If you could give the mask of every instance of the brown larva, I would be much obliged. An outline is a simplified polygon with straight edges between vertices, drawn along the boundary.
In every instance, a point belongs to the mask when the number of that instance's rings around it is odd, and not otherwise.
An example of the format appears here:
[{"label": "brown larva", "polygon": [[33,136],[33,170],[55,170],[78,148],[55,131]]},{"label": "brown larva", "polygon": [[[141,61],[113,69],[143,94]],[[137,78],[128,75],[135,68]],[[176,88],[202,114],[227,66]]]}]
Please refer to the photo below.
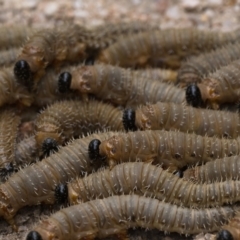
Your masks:
[{"label": "brown larva", "polygon": [[159,29],[160,28],[156,25],[152,25],[147,23],[141,22],[137,21],[139,22],[127,22],[113,23],[109,23],[95,27],[95,28],[91,29],[92,39],[92,43],[91,48],[94,49],[98,50],[103,49],[117,41],[121,37],[126,37],[126,36],[142,32],[148,32]]},{"label": "brown larva", "polygon": [[168,83],[176,83],[177,77],[177,71],[172,70],[168,69],[154,68],[148,68],[146,69],[136,70],[133,72],[139,76],[139,77],[144,78],[151,80],[155,80]]},{"label": "brown larva", "polygon": [[148,229],[156,229],[167,232],[177,232],[181,234],[190,234],[215,231],[219,229],[229,218],[233,217],[236,211],[234,207],[208,208],[199,210],[184,208],[154,199],[136,195],[125,195],[120,196],[114,196],[103,199],[95,200],[63,209],[50,216],[49,218],[40,222],[27,236],[27,240],[40,239],[46,240],[55,239],[62,240],[69,239],[73,240],[88,239],[92,240],[96,237],[103,238],[112,235],[119,235],[127,237],[127,228],[142,227]]},{"label": "brown larva", "polygon": [[122,111],[108,104],[93,100],[86,102],[69,100],[54,103],[48,107],[43,111],[39,115],[36,120],[36,141],[38,146],[42,146],[43,141],[47,138],[51,138],[55,140],[60,144],[64,143],[73,137],[78,137],[81,135],[85,135],[96,131],[105,130],[119,131],[124,129],[122,122]]},{"label": "brown larva", "polygon": [[[14,145],[13,153],[8,157],[7,161],[4,165],[4,168],[2,168],[0,173],[2,182],[5,182],[8,177],[14,172],[16,172],[21,168],[25,167],[31,163],[35,162],[38,160],[37,155],[37,147],[34,135],[29,136],[26,132],[27,137],[23,137],[24,133],[19,133],[23,130],[21,130],[21,124],[16,131],[14,124],[12,124],[10,129],[9,132],[13,132],[12,134],[15,134],[15,138],[17,138],[17,140],[13,139],[13,135],[12,137],[8,137],[8,141],[4,142],[6,146],[11,144]],[[4,135],[7,129],[5,127],[5,130],[1,132],[3,133]],[[11,120],[9,120],[9,123],[11,123]],[[16,132],[18,129],[18,135]],[[10,140],[12,141],[14,142],[10,142]]]},{"label": "brown larva", "polygon": [[34,78],[37,82],[45,73],[45,69],[49,64],[53,62],[55,56],[55,52],[56,52],[54,43],[56,43],[56,32],[51,29],[44,29],[38,31],[32,36],[28,39],[18,57],[15,64],[14,70],[14,74],[16,78],[19,82],[23,84],[30,89],[34,86]]},{"label": "brown larva", "polygon": [[37,31],[34,35],[32,35],[24,45],[22,50],[20,54],[14,67],[14,73],[19,82],[20,82],[26,86],[30,89],[34,89],[36,86],[36,84],[39,80],[45,73],[46,66],[52,65],[57,68],[61,66],[64,62],[76,62],[83,61],[87,57],[86,52],[86,41],[88,34],[88,30],[81,26],[72,24],[67,24],[62,26],[55,29],[45,29]]},{"label": "brown larva", "polygon": [[[230,180],[223,182],[207,184],[194,184],[190,181],[186,181],[160,168],[150,164],[138,162],[136,163],[123,163],[115,166],[112,170],[106,169],[89,175],[89,176],[75,180],[66,185],[61,185],[56,189],[56,193],[55,195],[58,202],[66,202],[67,197],[70,204],[77,204],[95,199],[104,198],[113,195],[124,195],[132,193],[140,195],[149,196],[153,197],[159,200],[163,200],[167,202],[186,207],[203,208],[220,206],[227,203],[234,203],[240,200],[240,195],[238,192],[240,189],[240,181],[236,181]],[[60,190],[65,188],[65,192]]]},{"label": "brown larva", "polygon": [[108,133],[93,134],[88,137],[76,140],[64,147],[60,148],[58,152],[45,159],[22,169],[13,175],[4,183],[0,185],[0,215],[12,225],[16,230],[16,226],[13,218],[18,210],[23,207],[29,205],[37,205],[43,203],[48,204],[52,204],[55,202],[54,191],[57,184],[61,183],[65,183],[78,176],[82,176],[93,171],[95,169],[99,167],[103,163],[96,161],[90,161],[88,154],[88,147],[91,140],[98,138],[102,141],[107,138],[113,136],[114,132],[106,132]]},{"label": "brown larva", "polygon": [[153,103],[160,101],[179,103],[185,103],[185,91],[170,84],[162,83],[158,81],[154,81],[136,76],[132,71],[118,67],[107,65],[95,65],[93,66],[82,66],[78,67],[69,73],[70,72],[63,72],[59,78],[59,87],[66,91],[69,89],[77,90],[83,94],[92,94],[100,99],[124,106],[130,106],[135,107],[140,104],[144,104],[147,102]]},{"label": "brown larva", "polygon": [[16,60],[19,53],[20,52],[20,48],[9,48],[11,49],[5,50],[0,51],[0,65],[1,67],[5,67],[13,65]]},{"label": "brown larva", "polygon": [[15,151],[15,164],[18,166],[22,166],[27,165],[35,161],[36,161],[37,155],[37,146],[35,138],[35,134],[30,136],[23,139],[18,143],[17,143]]},{"label": "brown larva", "polygon": [[144,32],[151,32],[151,31],[159,29],[160,28],[156,25],[152,25],[147,23],[139,22],[130,22],[126,23],[123,22],[119,23],[112,23],[101,25],[89,30],[89,32],[87,32],[87,36],[84,36],[88,39],[83,42],[86,44],[86,52],[87,58],[85,61],[86,64],[93,64],[100,51],[117,41],[121,38],[137,33]]},{"label": "brown larva", "polygon": [[210,162],[207,162],[205,165],[199,166],[185,170],[184,173],[183,177],[186,179],[191,180],[195,182],[206,182],[208,183],[218,181],[224,181],[228,179],[235,179],[233,180],[239,179],[240,165],[240,156],[238,155],[239,156],[234,156],[230,157],[220,158]]},{"label": "brown larva", "polygon": [[[201,81],[200,83],[195,86],[199,89],[200,93],[201,102],[203,102],[203,104],[215,109],[218,109],[222,104],[227,103],[238,103],[240,96],[240,83],[239,79],[240,75],[240,60],[237,60],[230,63],[229,65],[221,67],[221,68],[210,74]],[[189,85],[186,91],[193,86]],[[188,97],[191,98],[191,94],[188,94]],[[194,99],[198,97],[192,97]],[[190,104],[192,103],[188,101]]]},{"label": "brown larva", "polygon": [[5,105],[8,104],[18,104],[24,106],[29,106],[32,104],[33,98],[29,93],[27,89],[23,86],[18,83],[15,78],[11,68],[1,68],[0,73],[0,107]]},{"label": "brown larva", "polygon": [[227,224],[221,227],[222,230],[219,231],[216,237],[216,240],[239,240],[240,238],[240,214],[238,211],[236,215],[232,219],[231,218]]},{"label": "brown larva", "polygon": [[128,109],[124,110],[123,117],[123,123],[126,130],[133,130],[137,128],[143,130],[178,130],[183,132],[194,133],[204,136],[215,136],[222,137],[237,138],[240,134],[240,118],[238,113],[223,111],[218,111],[207,109],[195,108],[181,104],[167,103],[159,102],[155,104],[150,104],[139,106],[136,110],[132,109]]},{"label": "brown larva", "polygon": [[191,83],[199,83],[201,82],[203,77],[205,77],[209,74],[214,72],[218,69],[229,64],[229,63],[240,58],[240,44],[237,42],[233,44],[231,43],[227,45],[212,51],[208,53],[201,54],[201,55],[189,58],[186,62],[184,62],[178,72],[177,83],[177,84],[182,86],[182,87],[186,86]]},{"label": "brown larva", "polygon": [[179,68],[182,60],[186,59],[187,57],[211,50],[228,43],[236,41],[236,37],[228,33],[220,33],[212,31],[204,31],[191,28],[186,28],[184,29],[169,29],[154,31],[147,33],[141,33],[129,36],[121,39],[104,50],[102,51],[97,59],[98,62],[121,66],[122,67],[133,67],[131,68],[148,66],[169,67],[173,69]]},{"label": "brown larva", "polygon": [[[81,99],[81,96],[80,96],[72,91],[66,93],[62,93],[58,91],[58,77],[59,73],[51,69],[46,70],[46,74],[42,77],[38,83],[35,91],[33,91],[34,97],[33,105],[35,105],[39,107],[45,107],[57,101],[71,99]],[[66,69],[70,69],[72,68],[68,68]]]},{"label": "brown larva", "polygon": [[153,162],[153,164],[161,164],[165,168],[169,168],[172,170],[180,169],[188,165],[194,165],[207,162],[219,158],[227,156],[238,155],[240,149],[239,145],[240,141],[236,140],[224,139],[205,137],[193,134],[189,134],[175,131],[155,131],[148,130],[144,131],[140,131],[124,133],[119,133],[101,143],[97,149],[92,149],[92,152],[107,158],[108,163],[111,168],[120,162],[136,161]]},{"label": "brown larva", "polygon": [[14,25],[7,26],[1,25],[0,30],[0,49],[3,50],[10,49],[14,47],[20,47],[24,42],[29,35],[30,37],[32,33],[33,35],[34,30],[33,28],[26,26],[17,24],[17,25],[14,26]]},{"label": "brown larva", "polygon": [[0,141],[0,163],[1,175],[3,174],[4,175],[9,172],[12,172],[14,168],[15,164],[15,159],[14,155],[16,146],[16,143],[18,128],[20,124],[20,117],[16,114],[15,113],[14,109],[2,109],[0,112],[0,134],[1,132]]}]

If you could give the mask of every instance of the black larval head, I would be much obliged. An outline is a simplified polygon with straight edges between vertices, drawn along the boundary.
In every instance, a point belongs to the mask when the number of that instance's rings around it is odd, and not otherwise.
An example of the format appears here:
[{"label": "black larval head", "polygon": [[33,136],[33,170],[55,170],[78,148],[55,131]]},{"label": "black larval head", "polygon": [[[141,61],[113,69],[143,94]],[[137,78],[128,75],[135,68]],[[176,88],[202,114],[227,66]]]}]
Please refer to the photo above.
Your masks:
[{"label": "black larval head", "polygon": [[131,109],[125,109],[123,112],[123,118],[122,116],[123,125],[126,131],[136,131],[137,129],[136,125],[135,124],[135,110]]},{"label": "black larval head", "polygon": [[20,60],[16,62],[14,68],[14,73],[15,77],[19,83],[23,85],[29,89],[27,90],[31,90],[31,89],[33,85],[32,74],[29,64],[24,60]]},{"label": "black larval head", "polygon": [[219,231],[217,235],[216,240],[234,240],[234,239],[231,233],[227,230],[223,230]]},{"label": "black larval head", "polygon": [[99,152],[99,147],[101,143],[101,141],[97,139],[92,139],[94,140],[90,141],[88,148],[88,150],[89,158],[94,161],[98,159],[101,159],[102,157]]},{"label": "black larval head", "polygon": [[58,91],[61,93],[65,93],[69,91],[70,89],[71,84],[72,76],[69,72],[64,72],[59,75],[58,84]]},{"label": "black larval head", "polygon": [[67,202],[68,198],[68,188],[67,184],[60,184],[56,186],[55,191],[55,196],[56,202],[62,204]]},{"label": "black larval head", "polygon": [[186,90],[186,100],[188,104],[194,107],[199,107],[201,106],[203,101],[202,102],[202,98],[201,93],[199,88],[196,84],[192,84],[188,86]]},{"label": "black larval head", "polygon": [[32,232],[29,232],[26,238],[26,240],[43,240],[41,236],[38,232],[34,231],[30,231]]},{"label": "black larval head", "polygon": [[43,141],[42,146],[42,151],[45,156],[49,156],[52,152],[57,152],[58,150],[58,144],[56,140],[51,138],[47,138]]}]

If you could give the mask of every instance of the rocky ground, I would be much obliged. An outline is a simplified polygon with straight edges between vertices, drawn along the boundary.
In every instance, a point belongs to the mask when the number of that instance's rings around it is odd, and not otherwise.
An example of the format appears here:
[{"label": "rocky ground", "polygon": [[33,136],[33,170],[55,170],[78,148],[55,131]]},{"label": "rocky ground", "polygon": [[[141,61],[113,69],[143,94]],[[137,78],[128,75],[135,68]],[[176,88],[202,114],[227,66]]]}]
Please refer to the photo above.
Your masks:
[{"label": "rocky ground", "polygon": [[[113,22],[139,20],[157,23],[163,28],[175,27],[179,28],[192,26],[203,29],[211,29],[225,31],[233,30],[239,27],[240,19],[239,11],[240,9],[240,1],[234,0],[144,0],[89,0],[85,1],[79,0],[60,0],[56,1],[42,0],[0,0],[0,24],[5,25],[15,25],[20,23],[36,27],[42,26],[47,27],[51,27],[64,21],[71,21],[88,26],[94,26],[102,24],[106,22]],[[48,215],[53,210],[46,207],[39,206],[37,207],[29,207],[21,210],[17,215],[16,220],[20,227],[18,233],[12,232],[11,227],[3,220],[0,221],[0,240],[6,239],[10,240],[17,239],[24,239],[24,238],[34,222],[44,215]],[[145,239],[162,239],[166,240],[175,239],[210,239],[212,235],[200,235],[186,238],[185,236],[173,235],[166,236],[157,231],[147,232],[143,230],[130,231],[131,238],[136,240]]]},{"label": "rocky ground", "polygon": [[138,20],[156,22],[163,27],[178,27],[195,26],[199,28],[207,28],[220,29],[225,31],[231,29],[237,28],[239,23],[240,16],[238,15],[240,4],[237,0],[163,0],[121,0],[117,1],[107,0],[90,0],[86,1],[78,0],[72,0],[68,1],[64,0],[55,1],[39,0],[24,0],[20,1],[14,0],[0,0],[0,23],[5,24],[18,24],[19,22],[35,26],[52,26],[57,22],[69,20],[89,26],[93,26],[101,24],[105,22],[112,22]]}]

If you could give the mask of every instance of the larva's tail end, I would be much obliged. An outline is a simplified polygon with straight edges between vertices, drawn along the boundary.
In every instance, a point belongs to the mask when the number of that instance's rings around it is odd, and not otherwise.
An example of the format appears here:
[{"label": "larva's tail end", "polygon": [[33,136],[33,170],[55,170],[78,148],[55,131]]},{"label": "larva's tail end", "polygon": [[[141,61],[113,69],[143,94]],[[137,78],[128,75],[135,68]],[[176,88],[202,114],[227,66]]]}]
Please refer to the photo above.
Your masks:
[{"label": "larva's tail end", "polygon": [[66,203],[68,199],[68,188],[67,184],[60,184],[56,186],[55,191],[55,195],[54,193],[56,201],[56,202],[62,204]]},{"label": "larva's tail end", "polygon": [[18,82],[28,88],[28,90],[31,90],[33,86],[32,78],[32,74],[31,69],[27,61],[23,60],[20,60],[16,62],[14,68],[14,74]]},{"label": "larva's tail end", "polygon": [[33,231],[29,232],[27,236],[26,235],[26,240],[43,240],[40,234],[36,231]]},{"label": "larva's tail end", "polygon": [[200,107],[202,104],[203,103],[200,89],[199,88],[196,84],[192,84],[188,86],[186,90],[186,100],[188,104],[194,107]]},{"label": "larva's tail end", "polygon": [[123,120],[123,125],[126,131],[136,131],[137,129],[136,125],[135,124],[135,118],[136,114],[134,110],[132,109],[125,109],[123,113],[122,122]]},{"label": "larva's tail end", "polygon": [[93,139],[89,144],[88,148],[88,152],[90,160],[95,161],[98,159],[103,159],[103,156],[100,155],[99,147],[101,143],[101,141],[97,139]]},{"label": "larva's tail end", "polygon": [[234,239],[231,233],[227,230],[223,230],[219,231],[217,235],[216,240],[234,240]]},{"label": "larva's tail end", "polygon": [[68,72],[64,72],[60,74],[58,80],[58,91],[61,93],[65,93],[69,91],[70,89],[72,79],[72,75]]},{"label": "larva's tail end", "polygon": [[58,143],[55,139],[51,138],[47,138],[43,141],[42,146],[42,152],[44,156],[49,156],[51,153],[59,151],[58,150]]}]

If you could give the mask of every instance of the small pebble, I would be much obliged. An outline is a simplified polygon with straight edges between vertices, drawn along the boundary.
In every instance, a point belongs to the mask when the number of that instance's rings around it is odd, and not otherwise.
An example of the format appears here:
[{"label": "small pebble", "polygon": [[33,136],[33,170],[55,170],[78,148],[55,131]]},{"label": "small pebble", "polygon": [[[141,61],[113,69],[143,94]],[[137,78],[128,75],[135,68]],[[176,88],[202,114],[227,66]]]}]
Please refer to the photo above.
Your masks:
[{"label": "small pebble", "polygon": [[59,6],[57,2],[50,2],[46,4],[44,10],[45,15],[50,16],[55,14],[58,10]]}]

